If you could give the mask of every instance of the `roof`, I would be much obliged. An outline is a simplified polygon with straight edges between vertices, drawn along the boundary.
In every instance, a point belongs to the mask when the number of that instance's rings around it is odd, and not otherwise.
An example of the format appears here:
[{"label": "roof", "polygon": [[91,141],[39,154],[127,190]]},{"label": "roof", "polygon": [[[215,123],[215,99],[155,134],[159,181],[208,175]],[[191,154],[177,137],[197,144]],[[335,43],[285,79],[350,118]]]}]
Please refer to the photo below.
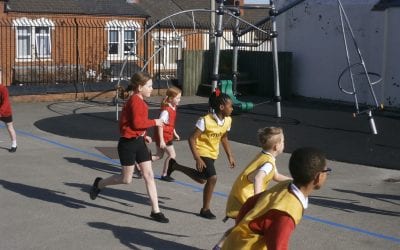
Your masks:
[{"label": "roof", "polygon": [[65,14],[99,15],[127,16],[142,17],[147,17],[148,13],[135,3],[129,3],[125,0],[8,0],[6,3],[6,11],[11,12],[34,13],[42,13]]}]

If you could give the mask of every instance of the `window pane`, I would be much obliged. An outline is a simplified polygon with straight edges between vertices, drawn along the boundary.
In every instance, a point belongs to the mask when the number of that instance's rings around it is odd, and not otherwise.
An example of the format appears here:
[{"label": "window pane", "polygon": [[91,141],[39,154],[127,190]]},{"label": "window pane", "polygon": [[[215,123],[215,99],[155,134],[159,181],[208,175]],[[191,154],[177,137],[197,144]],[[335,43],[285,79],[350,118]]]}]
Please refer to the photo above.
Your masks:
[{"label": "window pane", "polygon": [[135,54],[135,47],[134,49],[135,43],[134,45],[135,39],[135,31],[131,30],[128,30],[124,32],[124,53],[127,54],[132,50],[131,55]]},{"label": "window pane", "polygon": [[119,34],[117,30],[113,30],[109,31],[109,54],[116,55],[118,54],[118,50]]},{"label": "window pane", "polygon": [[17,31],[17,35],[18,39],[17,44],[17,53],[18,53],[17,57],[20,58],[30,58],[31,56],[31,29],[28,27],[19,27]]},{"label": "window pane", "polygon": [[178,48],[170,48],[169,51],[169,63],[171,64],[175,64],[177,59],[178,59]]},{"label": "window pane", "polygon": [[118,37],[118,31],[112,30],[113,31],[109,31],[109,43],[118,43],[119,38]]},{"label": "window pane", "polygon": [[38,57],[49,57],[50,55],[50,43],[49,28],[47,27],[38,27],[35,29],[36,37],[36,52]]}]

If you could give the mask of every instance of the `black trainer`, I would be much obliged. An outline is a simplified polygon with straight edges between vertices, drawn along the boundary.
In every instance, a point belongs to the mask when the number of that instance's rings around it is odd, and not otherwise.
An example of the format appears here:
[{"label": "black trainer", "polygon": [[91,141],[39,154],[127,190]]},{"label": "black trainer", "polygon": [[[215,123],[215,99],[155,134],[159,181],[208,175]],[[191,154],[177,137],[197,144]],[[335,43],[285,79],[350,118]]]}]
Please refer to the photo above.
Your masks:
[{"label": "black trainer", "polygon": [[98,183],[103,179],[99,177],[97,177],[94,182],[91,188],[90,193],[90,198],[93,200],[95,200],[97,197],[101,190],[101,189],[98,188]]},{"label": "black trainer", "polygon": [[13,153],[17,151],[17,147],[11,147],[9,150],[9,152]]},{"label": "black trainer", "polygon": [[175,169],[174,166],[176,163],[175,159],[171,158],[168,163],[167,176],[170,176]]},{"label": "black trainer", "polygon": [[161,175],[160,180],[168,182],[174,182],[175,180],[175,179],[167,175],[168,176],[162,176]]},{"label": "black trainer", "polygon": [[204,218],[209,219],[216,219],[216,217],[210,210],[210,209],[205,210],[201,209],[199,215]]},{"label": "black trainer", "polygon": [[169,221],[169,219],[165,217],[163,213],[159,212],[157,213],[151,212],[151,213],[150,217],[156,221],[162,223],[168,223]]}]

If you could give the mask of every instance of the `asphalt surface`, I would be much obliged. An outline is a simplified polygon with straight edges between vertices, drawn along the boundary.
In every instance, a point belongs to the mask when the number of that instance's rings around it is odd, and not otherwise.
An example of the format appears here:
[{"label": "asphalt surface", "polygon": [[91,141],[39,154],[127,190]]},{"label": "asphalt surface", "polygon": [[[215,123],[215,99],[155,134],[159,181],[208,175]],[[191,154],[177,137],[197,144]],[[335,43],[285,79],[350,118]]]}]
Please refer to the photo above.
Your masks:
[{"label": "asphalt surface", "polygon": [[[312,146],[321,148],[327,154],[332,172],[325,187],[309,197],[311,203],[290,242],[290,249],[400,249],[400,130],[400,113],[396,111],[386,111],[374,114],[379,135],[371,135],[366,117],[352,118],[352,107],[307,100],[282,102],[282,119],[275,118],[275,109],[272,103],[259,104],[250,112],[235,115],[229,138],[237,163],[237,168],[230,170],[223,151],[216,163],[218,180],[212,202],[212,210],[217,216],[216,220],[207,220],[197,216],[202,203],[202,187],[180,173],[174,173],[175,183],[168,183],[156,180],[161,209],[170,220],[169,224],[160,224],[149,219],[150,209],[143,180],[135,178],[131,185],[122,185],[110,187],[104,190],[95,201],[89,199],[88,191],[95,177],[106,177],[120,171],[119,162],[115,155],[115,149],[118,138],[117,123],[115,119],[115,107],[106,102],[13,103],[14,116],[18,139],[18,151],[13,154],[8,152],[9,138],[4,126],[0,125],[0,186],[0,249],[211,249],[225,230],[232,225],[232,221],[223,222],[226,197],[235,178],[258,151],[256,132],[258,128],[266,126],[280,126],[284,128],[286,147],[285,152],[277,158],[279,171],[288,175],[287,164],[292,151],[299,146]],[[193,166],[193,160],[187,142],[197,118],[206,112],[206,99],[199,97],[185,97],[179,110],[177,129],[183,139],[175,143],[179,163]],[[160,97],[151,97],[150,102],[151,116],[156,116]],[[154,163],[155,175],[161,174],[162,160]],[[265,100],[254,98],[255,103],[261,103]]]}]

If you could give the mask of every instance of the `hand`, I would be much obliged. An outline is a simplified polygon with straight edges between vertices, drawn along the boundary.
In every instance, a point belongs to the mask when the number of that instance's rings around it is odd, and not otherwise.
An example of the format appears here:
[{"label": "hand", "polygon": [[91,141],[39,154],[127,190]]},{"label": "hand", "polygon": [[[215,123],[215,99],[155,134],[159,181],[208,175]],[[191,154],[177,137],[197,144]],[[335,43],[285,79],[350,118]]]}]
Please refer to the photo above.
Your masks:
[{"label": "hand", "polygon": [[230,162],[230,167],[231,169],[235,167],[235,160],[233,156],[229,156],[228,158],[229,164]]},{"label": "hand", "polygon": [[160,119],[154,119],[156,123],[156,126],[160,127],[163,126],[163,121]]},{"label": "hand", "polygon": [[165,149],[166,148],[166,144],[165,141],[160,141],[160,147],[161,149]]},{"label": "hand", "polygon": [[203,171],[206,167],[206,165],[204,161],[200,158],[196,159],[196,167],[199,172],[203,172]]},{"label": "hand", "polygon": [[178,141],[180,140],[180,136],[177,134],[175,134],[175,140]]},{"label": "hand", "polygon": [[152,143],[152,138],[149,136],[145,136],[145,142],[149,144]]}]

